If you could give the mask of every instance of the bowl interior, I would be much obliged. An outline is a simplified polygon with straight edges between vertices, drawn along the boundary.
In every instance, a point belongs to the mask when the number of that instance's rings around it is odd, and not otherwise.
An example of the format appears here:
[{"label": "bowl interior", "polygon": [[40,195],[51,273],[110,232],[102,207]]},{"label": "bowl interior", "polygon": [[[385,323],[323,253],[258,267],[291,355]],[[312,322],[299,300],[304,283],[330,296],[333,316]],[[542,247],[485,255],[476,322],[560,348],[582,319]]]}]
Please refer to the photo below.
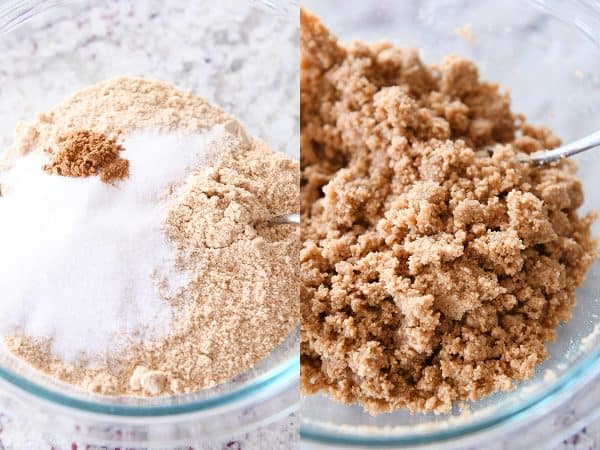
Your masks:
[{"label": "bowl interior", "polygon": [[[455,53],[473,60],[479,67],[482,78],[497,82],[511,93],[513,111],[524,113],[532,124],[548,124],[565,142],[599,129],[598,112],[600,108],[599,50],[596,37],[586,25],[598,20],[598,10],[587,10],[586,3],[546,1],[543,9],[537,2],[478,0],[410,0],[332,1],[304,0],[304,5],[317,15],[343,41],[357,39],[368,41],[386,39],[397,45],[417,48],[426,63],[437,63],[445,55]],[[306,437],[347,443],[358,442],[420,443],[460,434],[467,427],[473,431],[513,416],[541,398],[549,396],[587,372],[600,372],[600,262],[595,262],[584,285],[579,289],[571,320],[559,327],[557,341],[549,345],[550,357],[538,369],[535,379],[521,383],[510,393],[493,395],[470,405],[471,416],[466,420],[457,409],[452,415],[413,415],[402,411],[371,417],[358,406],[346,406],[331,401],[321,394],[302,398],[302,431]],[[595,194],[600,188],[600,182],[595,174],[600,166],[600,151],[596,150],[579,156],[581,176],[587,196],[581,211],[600,210],[600,198]],[[472,29],[473,39],[467,39],[455,32],[466,25]],[[600,224],[596,222],[593,229],[595,235],[600,234]],[[563,13],[559,20],[554,13]]]},{"label": "bowl interior", "polygon": [[[298,159],[298,34],[297,11],[291,1],[274,8],[268,1],[189,2],[180,0],[139,2],[75,1],[33,1],[24,24],[0,35],[0,153],[12,142],[16,125],[19,120],[33,121],[36,115],[62,101],[79,89],[100,81],[122,75],[139,76],[169,82],[182,89],[189,90],[220,106],[246,126],[249,134],[262,138],[274,149]],[[254,367],[227,383],[195,394],[155,399],[109,398],[85,393],[53,381],[0,350],[0,376],[8,385],[61,404],[90,411],[127,415],[143,415],[179,413],[212,407],[250,395],[282,381],[297,378],[299,330],[295,330],[267,358]],[[0,7],[10,2],[0,0]]]}]

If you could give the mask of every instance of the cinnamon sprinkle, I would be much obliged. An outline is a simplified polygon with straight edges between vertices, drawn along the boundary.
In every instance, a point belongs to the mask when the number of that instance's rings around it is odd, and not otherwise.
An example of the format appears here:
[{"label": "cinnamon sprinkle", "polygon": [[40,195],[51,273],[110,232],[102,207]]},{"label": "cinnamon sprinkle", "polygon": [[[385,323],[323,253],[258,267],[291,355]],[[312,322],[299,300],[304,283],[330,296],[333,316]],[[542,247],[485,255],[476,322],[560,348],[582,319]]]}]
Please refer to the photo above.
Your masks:
[{"label": "cinnamon sprinkle", "polygon": [[[58,150],[51,163],[44,166],[45,171],[56,175],[72,177],[84,177],[99,175],[102,181],[112,184],[129,176],[129,161],[120,157],[119,154],[124,148],[114,140],[101,134],[87,130],[75,130],[59,136],[57,140]],[[47,149],[47,153],[52,153],[52,149]]]}]

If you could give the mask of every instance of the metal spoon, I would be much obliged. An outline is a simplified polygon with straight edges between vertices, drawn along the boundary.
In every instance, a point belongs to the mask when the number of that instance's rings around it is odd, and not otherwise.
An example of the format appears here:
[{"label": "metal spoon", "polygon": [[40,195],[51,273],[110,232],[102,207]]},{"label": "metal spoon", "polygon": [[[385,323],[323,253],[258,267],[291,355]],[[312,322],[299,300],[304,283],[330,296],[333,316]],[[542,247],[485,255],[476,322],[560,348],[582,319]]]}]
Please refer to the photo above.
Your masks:
[{"label": "metal spoon", "polygon": [[536,152],[528,155],[525,154],[517,156],[520,162],[541,165],[560,160],[560,159],[569,157],[590,149],[600,146],[600,130],[587,136],[575,141],[552,150]]},{"label": "metal spoon", "polygon": [[[547,164],[564,158],[569,157],[590,149],[600,146],[600,130],[585,137],[573,142],[548,151],[542,151],[527,155],[523,154],[518,156],[519,161],[523,163],[528,163],[540,165]],[[296,213],[292,214],[286,214],[274,216],[268,220],[273,224],[300,224],[300,214]]]},{"label": "metal spoon", "polygon": [[[536,164],[541,165],[557,161],[563,158],[569,157],[587,150],[600,146],[600,130],[585,137],[573,142],[548,151],[541,151],[529,155],[523,154],[518,156],[520,162]],[[300,216],[298,213],[290,214],[276,215],[269,219],[269,222],[273,224],[300,224]]]},{"label": "metal spoon", "polygon": [[273,217],[269,219],[269,222],[273,224],[300,224],[300,214],[296,213],[292,214],[286,214],[273,216]]}]

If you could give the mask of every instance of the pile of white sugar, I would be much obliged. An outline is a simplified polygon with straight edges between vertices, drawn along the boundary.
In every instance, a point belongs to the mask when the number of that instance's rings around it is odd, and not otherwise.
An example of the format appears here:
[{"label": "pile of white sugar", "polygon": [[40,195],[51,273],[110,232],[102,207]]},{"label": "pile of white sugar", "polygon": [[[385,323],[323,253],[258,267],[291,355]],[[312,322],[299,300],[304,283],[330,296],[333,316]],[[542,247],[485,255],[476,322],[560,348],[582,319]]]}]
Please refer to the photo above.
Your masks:
[{"label": "pile of white sugar", "polygon": [[91,362],[138,340],[147,340],[167,333],[171,326],[172,309],[158,291],[174,293],[186,283],[186,276],[176,269],[176,251],[161,229],[165,207],[172,192],[187,175],[203,165],[212,141],[227,132],[221,124],[206,130],[189,134],[142,131],[135,132],[121,142],[124,149],[120,156],[129,160],[129,177],[113,185],[102,182],[99,177],[72,178],[48,174],[41,169],[49,157],[41,151],[33,151],[14,161],[10,170],[0,173],[2,190],[0,201],[0,294],[0,332],[4,335],[19,334],[50,341],[53,354],[67,361],[80,360],[84,354]]}]

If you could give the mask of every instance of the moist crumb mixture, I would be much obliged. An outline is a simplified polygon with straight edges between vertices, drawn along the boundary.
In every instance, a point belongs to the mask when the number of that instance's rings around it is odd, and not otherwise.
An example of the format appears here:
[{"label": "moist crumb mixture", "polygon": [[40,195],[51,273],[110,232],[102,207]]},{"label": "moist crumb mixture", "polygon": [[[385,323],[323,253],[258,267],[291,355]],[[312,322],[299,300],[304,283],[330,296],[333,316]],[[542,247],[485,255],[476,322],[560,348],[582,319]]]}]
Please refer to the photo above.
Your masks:
[{"label": "moist crumb mixture", "polygon": [[338,401],[360,404],[373,414],[407,407],[411,412],[449,412],[454,402],[477,399],[492,392],[512,389],[514,381],[532,377],[535,366],[547,357],[545,344],[554,339],[559,322],[569,319],[576,292],[595,256],[595,245],[589,234],[592,215],[581,217],[575,212],[584,200],[574,163],[568,160],[542,167],[518,163],[515,155],[557,147],[561,141],[546,128],[529,125],[523,116],[511,113],[509,94],[501,92],[496,84],[480,80],[475,64],[456,56],[448,56],[438,65],[424,65],[415,50],[395,47],[388,42],[339,44],[315,16],[301,11],[301,202],[302,206],[301,295],[301,380],[304,393],[325,392]]}]

